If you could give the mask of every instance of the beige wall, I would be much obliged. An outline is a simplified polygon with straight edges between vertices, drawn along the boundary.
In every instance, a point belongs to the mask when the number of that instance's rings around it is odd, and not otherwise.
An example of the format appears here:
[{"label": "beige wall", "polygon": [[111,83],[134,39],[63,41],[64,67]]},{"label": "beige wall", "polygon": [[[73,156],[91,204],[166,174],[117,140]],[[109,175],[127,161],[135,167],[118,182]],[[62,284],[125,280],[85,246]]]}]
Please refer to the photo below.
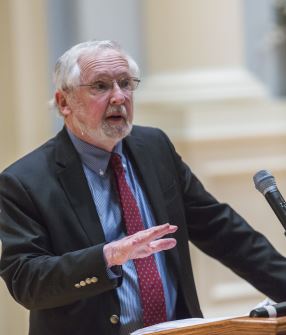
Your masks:
[{"label": "beige wall", "polygon": [[11,18],[8,14],[10,9],[8,1],[0,1],[0,14],[1,18],[0,23],[0,38],[2,46],[1,49],[6,51],[0,53],[1,78],[0,83],[0,96],[1,102],[0,125],[0,132],[1,136],[0,147],[1,159],[0,163],[2,168],[16,156],[15,142],[17,142],[17,133],[14,125],[15,123],[15,119],[13,111],[15,110],[15,101],[13,98],[13,81],[12,77],[14,72],[11,62],[12,53],[11,46],[11,31],[9,28],[11,25]]},{"label": "beige wall", "polygon": [[220,0],[216,1],[206,0],[155,0],[145,0],[145,13],[146,21],[144,22],[146,31],[145,42],[148,50],[147,57],[147,61],[148,67],[151,73],[174,70],[181,71],[191,68],[218,67],[233,66],[243,64],[243,35],[241,15],[242,0]]},{"label": "beige wall", "polygon": [[45,12],[44,1],[40,0],[23,1],[19,0],[1,0],[0,7],[1,26],[0,33],[2,45],[2,52],[0,53],[1,79],[0,85],[1,99],[0,127],[1,133],[0,149],[1,155],[0,169],[3,169],[6,165],[33,148],[47,138],[51,132],[51,118],[47,109],[48,93],[47,56],[47,40],[45,26]]}]

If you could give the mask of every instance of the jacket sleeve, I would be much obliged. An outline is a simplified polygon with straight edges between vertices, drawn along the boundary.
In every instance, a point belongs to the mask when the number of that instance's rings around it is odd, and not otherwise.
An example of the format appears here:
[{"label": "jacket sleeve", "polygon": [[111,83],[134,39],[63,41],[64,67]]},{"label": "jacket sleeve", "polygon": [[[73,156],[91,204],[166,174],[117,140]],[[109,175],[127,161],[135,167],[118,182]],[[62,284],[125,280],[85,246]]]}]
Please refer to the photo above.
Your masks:
[{"label": "jacket sleeve", "polygon": [[94,296],[117,287],[120,283],[120,279],[110,279],[107,274],[103,253],[103,244],[96,245],[58,255],[53,254],[52,241],[44,225],[41,216],[34,202],[30,196],[29,191],[16,177],[3,172],[0,176],[0,238],[2,242],[2,254],[0,262],[0,273],[14,299],[28,309],[41,309],[52,308],[68,304],[84,298]]},{"label": "jacket sleeve", "polygon": [[177,178],[184,205],[187,228],[190,241],[205,253],[221,262],[250,283],[259,290],[277,302],[286,300],[286,258],[279,254],[264,235],[256,231],[234,210],[227,204],[218,202],[210,193],[208,193],[202,184],[176,152],[171,143],[169,141],[169,146],[173,156]]}]

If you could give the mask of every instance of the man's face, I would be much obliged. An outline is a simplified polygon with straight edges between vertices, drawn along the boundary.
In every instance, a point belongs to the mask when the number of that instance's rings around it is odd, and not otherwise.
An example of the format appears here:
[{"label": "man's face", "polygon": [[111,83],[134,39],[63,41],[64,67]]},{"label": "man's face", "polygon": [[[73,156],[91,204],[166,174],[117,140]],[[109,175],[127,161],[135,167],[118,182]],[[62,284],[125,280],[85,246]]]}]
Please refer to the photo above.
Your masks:
[{"label": "man's face", "polygon": [[65,124],[74,134],[85,141],[95,145],[106,150],[111,151],[115,144],[130,133],[132,127],[133,115],[133,96],[131,91],[121,89],[114,80],[131,77],[127,61],[115,50],[103,50],[95,55],[91,53],[83,55],[78,62],[81,72],[80,81],[82,85],[87,85],[97,83],[97,87],[101,88],[103,83],[113,83],[110,89],[101,92],[89,86],[79,86],[74,88],[68,92],[57,92],[56,97],[62,112],[65,118]]}]

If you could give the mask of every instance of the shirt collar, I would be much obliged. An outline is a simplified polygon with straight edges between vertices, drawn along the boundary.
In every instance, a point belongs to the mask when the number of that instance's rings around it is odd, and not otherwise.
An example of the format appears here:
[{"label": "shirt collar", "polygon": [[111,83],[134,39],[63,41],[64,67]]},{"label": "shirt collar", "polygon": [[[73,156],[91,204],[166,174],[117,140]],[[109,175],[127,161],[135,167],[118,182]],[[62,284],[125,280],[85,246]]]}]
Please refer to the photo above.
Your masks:
[{"label": "shirt collar", "polygon": [[[66,128],[69,136],[75,148],[79,154],[82,162],[84,164],[90,169],[100,176],[104,176],[106,172],[110,158],[111,154],[112,153],[100,148],[99,148],[80,139],[76,136],[68,129]],[[122,156],[122,141],[120,141],[115,147],[113,151],[121,156]]]}]

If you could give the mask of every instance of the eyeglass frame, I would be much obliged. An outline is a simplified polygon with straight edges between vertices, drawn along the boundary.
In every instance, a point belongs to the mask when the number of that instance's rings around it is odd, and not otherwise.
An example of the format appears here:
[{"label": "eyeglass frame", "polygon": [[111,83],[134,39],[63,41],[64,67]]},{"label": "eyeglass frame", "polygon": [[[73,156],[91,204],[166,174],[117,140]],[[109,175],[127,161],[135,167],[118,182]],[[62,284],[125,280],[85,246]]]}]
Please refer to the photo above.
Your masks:
[{"label": "eyeglass frame", "polygon": [[[104,83],[108,83],[109,87],[105,90],[100,91],[100,90],[96,93],[101,94],[102,94],[106,93],[114,88],[114,84],[116,81],[116,83],[120,89],[120,90],[125,91],[133,92],[134,91],[138,88],[138,86],[141,81],[141,80],[135,77],[122,77],[118,79],[102,80],[97,80],[90,84],[79,84],[78,87],[89,87],[94,89],[95,90],[99,90],[94,87],[96,84],[97,83],[103,82]],[[120,86],[119,81],[122,80],[128,80],[126,79],[133,81],[134,85],[134,88],[128,89]],[[112,82],[112,86],[111,84]]]}]

